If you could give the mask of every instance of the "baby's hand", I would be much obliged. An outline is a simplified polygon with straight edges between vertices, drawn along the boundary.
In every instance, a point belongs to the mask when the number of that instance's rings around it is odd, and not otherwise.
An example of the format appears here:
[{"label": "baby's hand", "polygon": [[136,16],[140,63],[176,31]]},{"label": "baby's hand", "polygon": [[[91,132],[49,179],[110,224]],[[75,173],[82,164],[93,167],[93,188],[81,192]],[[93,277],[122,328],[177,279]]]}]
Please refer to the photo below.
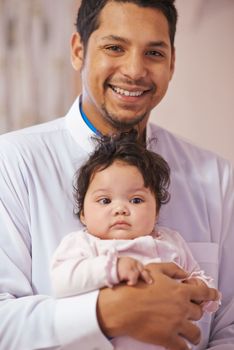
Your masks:
[{"label": "baby's hand", "polygon": [[130,257],[120,257],[119,259],[118,257],[117,268],[118,276],[120,281],[127,281],[127,284],[132,286],[136,284],[139,278],[140,278],[144,281],[149,284],[150,284],[154,281],[150,275],[149,271],[145,268],[143,264],[136,260]]}]

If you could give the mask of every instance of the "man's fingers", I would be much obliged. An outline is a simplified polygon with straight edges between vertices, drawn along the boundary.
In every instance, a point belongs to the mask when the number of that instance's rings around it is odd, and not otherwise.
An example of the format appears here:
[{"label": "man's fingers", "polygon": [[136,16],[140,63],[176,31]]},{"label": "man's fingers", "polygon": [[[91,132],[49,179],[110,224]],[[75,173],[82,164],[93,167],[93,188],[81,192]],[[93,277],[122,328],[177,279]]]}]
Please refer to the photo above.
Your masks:
[{"label": "man's fingers", "polygon": [[185,320],[176,334],[172,331],[170,335],[166,338],[167,342],[164,342],[166,349],[177,350],[188,350],[192,349],[192,344],[197,345],[200,341],[201,337],[201,333],[199,328],[194,324],[190,321]]},{"label": "man's fingers", "polygon": [[206,296],[205,295],[203,301],[211,301],[209,300],[215,301],[219,299],[221,294],[220,293],[217,289],[213,288],[209,288],[209,289]]},{"label": "man's fingers", "polygon": [[192,302],[190,303],[189,314],[188,319],[193,321],[197,321],[200,320],[203,315],[203,309],[202,304],[199,305]]},{"label": "man's fingers", "polygon": [[187,277],[188,277],[189,274],[175,263],[169,262],[171,263],[155,263],[149,264],[148,263],[147,268],[151,273],[153,277],[154,272],[155,273],[160,272],[171,278],[176,279],[183,279]]},{"label": "man's fingers", "polygon": [[200,304],[201,302],[208,301],[215,301],[219,299],[219,293],[217,289],[208,287],[208,286],[204,284],[205,285],[200,285],[198,289],[197,286],[190,285],[186,285],[190,288],[190,292],[191,300],[195,303]]},{"label": "man's fingers", "polygon": [[184,337],[186,336],[186,340],[187,340],[191,343],[195,345],[196,345],[200,342],[201,336],[201,332],[198,326],[197,326],[193,323],[189,321],[185,321],[181,330],[180,333],[181,336]]},{"label": "man's fingers", "polygon": [[181,337],[177,337],[176,341],[173,341],[170,345],[169,343],[166,349],[170,350],[174,349],[172,350],[191,350],[192,348],[192,347],[186,340]]}]

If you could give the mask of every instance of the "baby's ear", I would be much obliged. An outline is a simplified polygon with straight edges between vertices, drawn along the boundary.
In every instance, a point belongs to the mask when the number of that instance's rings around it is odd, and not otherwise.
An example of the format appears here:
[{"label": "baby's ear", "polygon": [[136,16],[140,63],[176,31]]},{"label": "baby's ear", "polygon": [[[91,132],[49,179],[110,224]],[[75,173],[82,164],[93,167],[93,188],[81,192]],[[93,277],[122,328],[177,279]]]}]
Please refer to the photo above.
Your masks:
[{"label": "baby's ear", "polygon": [[86,226],[86,223],[84,214],[83,209],[80,213],[80,220],[83,225]]},{"label": "baby's ear", "polygon": [[158,209],[156,209],[155,220],[155,224],[157,224],[158,223],[159,213]]}]

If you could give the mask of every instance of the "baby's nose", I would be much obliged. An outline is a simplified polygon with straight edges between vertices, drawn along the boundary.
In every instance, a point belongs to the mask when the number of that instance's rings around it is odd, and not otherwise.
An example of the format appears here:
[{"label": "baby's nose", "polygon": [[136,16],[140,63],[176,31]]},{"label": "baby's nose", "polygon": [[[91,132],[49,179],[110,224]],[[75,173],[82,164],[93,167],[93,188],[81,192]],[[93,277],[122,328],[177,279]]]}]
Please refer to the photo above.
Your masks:
[{"label": "baby's nose", "polygon": [[115,208],[115,215],[128,215],[129,213],[129,211],[127,207],[125,206],[119,206]]}]

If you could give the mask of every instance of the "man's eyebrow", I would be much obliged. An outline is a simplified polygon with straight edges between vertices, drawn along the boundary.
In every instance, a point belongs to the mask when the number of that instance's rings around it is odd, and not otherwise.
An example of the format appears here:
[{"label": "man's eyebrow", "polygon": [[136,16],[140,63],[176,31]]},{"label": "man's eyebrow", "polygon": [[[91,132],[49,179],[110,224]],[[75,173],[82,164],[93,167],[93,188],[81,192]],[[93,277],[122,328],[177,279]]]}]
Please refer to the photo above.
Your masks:
[{"label": "man's eyebrow", "polygon": [[153,47],[169,48],[169,45],[164,41],[161,40],[157,41],[153,41],[148,43],[148,46]]},{"label": "man's eyebrow", "polygon": [[127,39],[119,36],[113,35],[107,35],[109,36],[102,37],[101,40],[104,41],[113,40],[111,41],[122,42],[128,44],[131,42]]},{"label": "man's eyebrow", "polygon": [[[109,40],[117,42],[121,42],[126,44],[130,44],[130,40],[127,40],[129,39],[114,35],[109,35],[101,38],[101,41],[109,41]],[[169,48],[169,46],[166,42],[162,40],[157,40],[159,41],[151,41],[147,43],[147,46],[152,47],[158,47],[165,48]]]}]

